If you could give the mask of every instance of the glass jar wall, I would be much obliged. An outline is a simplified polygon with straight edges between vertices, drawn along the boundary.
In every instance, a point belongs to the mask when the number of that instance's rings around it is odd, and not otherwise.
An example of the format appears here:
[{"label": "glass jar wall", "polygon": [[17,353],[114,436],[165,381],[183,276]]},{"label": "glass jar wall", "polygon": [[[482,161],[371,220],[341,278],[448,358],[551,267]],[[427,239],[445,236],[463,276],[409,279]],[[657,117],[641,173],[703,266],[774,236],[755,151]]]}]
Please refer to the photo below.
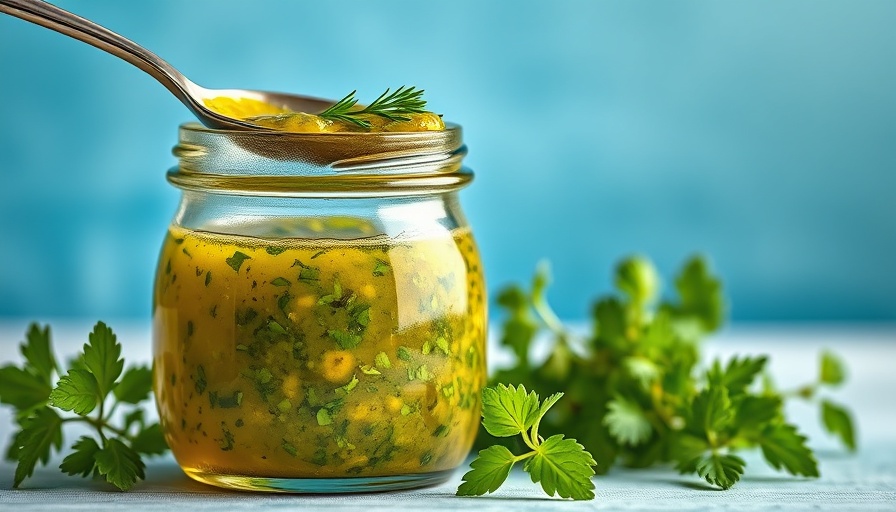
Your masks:
[{"label": "glass jar wall", "polygon": [[480,410],[479,395],[485,380],[486,301],[480,259],[457,199],[457,191],[473,177],[460,163],[465,151],[458,126],[439,132],[391,134],[298,134],[214,131],[192,124],[183,126],[175,153],[181,160],[168,179],[183,190],[181,203],[163,243],[153,295],[155,390],[163,430],[174,455],[185,472],[199,481],[230,488],[292,492],[345,492],[409,488],[441,482],[465,459],[477,431]]}]

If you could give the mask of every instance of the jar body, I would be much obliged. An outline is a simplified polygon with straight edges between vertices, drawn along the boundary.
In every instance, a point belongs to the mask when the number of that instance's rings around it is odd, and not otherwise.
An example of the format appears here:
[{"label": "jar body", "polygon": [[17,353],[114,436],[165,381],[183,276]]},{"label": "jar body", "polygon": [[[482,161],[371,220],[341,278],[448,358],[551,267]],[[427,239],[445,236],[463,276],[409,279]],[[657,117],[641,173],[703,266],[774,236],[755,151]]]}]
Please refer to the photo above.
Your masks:
[{"label": "jar body", "polygon": [[453,192],[409,196],[336,198],[263,197],[187,190],[164,242],[156,276],[153,307],[155,390],[162,428],[178,464],[192,477],[214,485],[254,490],[313,492],[364,491],[414,487],[443,481],[466,457],[478,430],[481,390],[485,382],[486,303],[479,255]]}]

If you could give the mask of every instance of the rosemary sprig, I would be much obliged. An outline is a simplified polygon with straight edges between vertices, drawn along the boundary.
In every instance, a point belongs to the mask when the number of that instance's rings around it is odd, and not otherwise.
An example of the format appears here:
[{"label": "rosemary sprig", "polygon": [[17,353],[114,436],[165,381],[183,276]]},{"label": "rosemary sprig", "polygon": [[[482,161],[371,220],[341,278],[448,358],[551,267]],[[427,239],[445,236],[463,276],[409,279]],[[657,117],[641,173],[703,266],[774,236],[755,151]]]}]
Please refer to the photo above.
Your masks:
[{"label": "rosemary sprig", "polygon": [[371,129],[371,123],[359,116],[366,114],[376,115],[394,121],[407,121],[411,119],[404,114],[421,113],[425,112],[426,101],[422,99],[423,90],[418,90],[414,87],[401,86],[393,92],[388,89],[369,105],[360,109],[356,108],[358,101],[355,97],[357,91],[353,91],[327,109],[317,115],[325,119],[336,120],[352,123],[366,129]]}]

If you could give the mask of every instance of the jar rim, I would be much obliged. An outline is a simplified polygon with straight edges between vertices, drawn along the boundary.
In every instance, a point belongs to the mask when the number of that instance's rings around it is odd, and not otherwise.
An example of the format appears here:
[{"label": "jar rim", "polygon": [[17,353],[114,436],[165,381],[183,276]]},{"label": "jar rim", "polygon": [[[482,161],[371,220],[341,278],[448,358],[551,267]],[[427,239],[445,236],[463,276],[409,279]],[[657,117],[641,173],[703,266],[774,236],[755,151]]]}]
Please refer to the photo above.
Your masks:
[{"label": "jar rim", "polygon": [[459,189],[472,181],[473,173],[461,165],[467,150],[462,139],[462,129],[458,124],[446,123],[446,130],[419,132],[365,132],[299,133],[268,130],[248,131],[225,130],[208,128],[194,121],[179,126],[179,140],[173,151],[179,163],[168,172],[168,181],[180,188],[232,194],[318,196],[371,196],[437,193]]}]

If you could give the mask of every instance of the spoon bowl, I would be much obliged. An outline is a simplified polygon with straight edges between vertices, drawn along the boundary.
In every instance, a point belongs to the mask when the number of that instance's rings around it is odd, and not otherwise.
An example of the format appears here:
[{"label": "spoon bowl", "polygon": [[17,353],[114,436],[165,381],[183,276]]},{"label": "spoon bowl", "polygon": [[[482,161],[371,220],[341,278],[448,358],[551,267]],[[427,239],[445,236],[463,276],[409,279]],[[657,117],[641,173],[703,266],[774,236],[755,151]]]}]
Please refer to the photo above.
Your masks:
[{"label": "spoon bowl", "polygon": [[152,76],[163,85],[194,113],[202,124],[210,128],[236,130],[270,130],[246,121],[230,117],[207,107],[205,101],[218,97],[245,98],[262,101],[277,107],[283,107],[293,111],[313,113],[323,111],[335,102],[329,100],[292,94],[254,90],[234,89],[208,89],[194,83],[168,63],[153,53],[130,40],[95,23],[43,1],[37,0],[0,0],[0,12],[31,22],[89,44],[129,62]]}]

